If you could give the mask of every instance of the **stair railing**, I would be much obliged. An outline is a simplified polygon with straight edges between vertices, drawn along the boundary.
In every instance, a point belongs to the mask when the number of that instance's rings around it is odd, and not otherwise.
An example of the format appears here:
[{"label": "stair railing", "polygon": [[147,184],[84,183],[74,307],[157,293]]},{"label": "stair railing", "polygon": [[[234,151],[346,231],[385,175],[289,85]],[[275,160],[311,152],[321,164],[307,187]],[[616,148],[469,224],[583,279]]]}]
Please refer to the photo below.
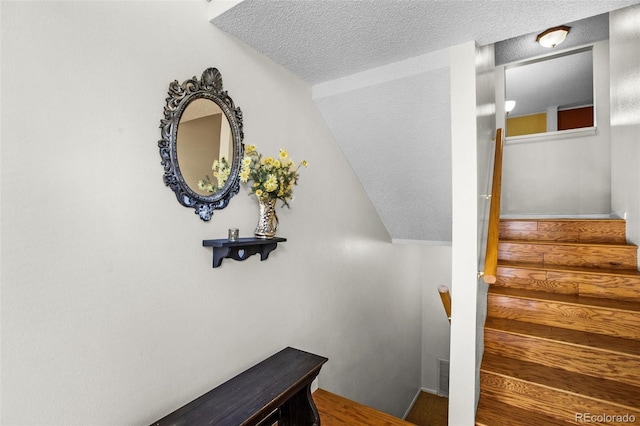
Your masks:
[{"label": "stair railing", "polygon": [[490,207],[484,269],[484,273],[483,278],[486,283],[491,284],[496,282],[498,256],[499,224],[500,220],[500,210],[501,188],[503,147],[504,141],[502,128],[498,128],[496,132],[494,162],[492,182]]},{"label": "stair railing", "polygon": [[449,321],[450,323],[451,321],[451,298],[448,287],[443,285],[439,285],[438,290],[444,309]]}]

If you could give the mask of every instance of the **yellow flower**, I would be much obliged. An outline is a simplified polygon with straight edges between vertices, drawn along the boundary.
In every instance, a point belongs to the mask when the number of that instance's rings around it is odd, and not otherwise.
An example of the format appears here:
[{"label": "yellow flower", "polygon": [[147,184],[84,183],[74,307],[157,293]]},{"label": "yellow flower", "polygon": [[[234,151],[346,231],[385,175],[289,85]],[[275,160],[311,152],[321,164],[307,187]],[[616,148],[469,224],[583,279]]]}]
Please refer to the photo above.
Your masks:
[{"label": "yellow flower", "polygon": [[200,180],[198,183],[198,187],[200,190],[204,190],[206,187],[206,186],[203,180]]},{"label": "yellow flower", "polygon": [[[289,153],[284,148],[280,149],[276,157],[263,157],[256,149],[255,145],[245,145],[245,154],[241,160],[237,177],[242,183],[251,185],[251,191],[260,198],[269,197],[280,199],[288,206],[288,202],[293,199],[293,188],[298,178],[298,170],[300,166],[309,167],[306,160],[300,163],[296,163],[289,157]],[[218,184],[222,186],[228,181],[231,171],[231,166],[227,160],[221,157],[215,170]],[[205,179],[202,183],[207,184],[209,179]]]},{"label": "yellow flower", "polygon": [[272,174],[270,174],[267,179],[267,180],[264,185],[265,189],[269,192],[273,192],[274,191],[278,188],[278,184],[276,176]]}]

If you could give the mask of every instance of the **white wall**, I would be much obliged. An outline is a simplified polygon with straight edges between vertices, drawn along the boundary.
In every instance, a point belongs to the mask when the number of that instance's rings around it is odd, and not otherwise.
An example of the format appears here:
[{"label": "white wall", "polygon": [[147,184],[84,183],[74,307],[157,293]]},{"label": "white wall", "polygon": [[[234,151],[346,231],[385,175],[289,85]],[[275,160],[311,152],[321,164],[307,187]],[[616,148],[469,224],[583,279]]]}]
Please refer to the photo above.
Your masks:
[{"label": "white wall", "polygon": [[[403,414],[420,386],[422,270],[442,258],[411,245],[392,245],[382,223],[313,104],[309,85],[207,23],[207,2],[1,2],[2,69],[1,248],[2,391],[0,424],[9,425],[107,425],[148,424],[289,344],[330,358],[320,374],[319,386],[399,416]],[[226,259],[221,268],[211,269],[211,250],[201,246],[202,239],[224,238],[229,227],[239,227],[242,236],[250,235],[257,219],[257,205],[244,189],[207,224],[177,202],[172,192],[163,185],[157,142],[160,137],[159,125],[169,82],[197,76],[209,65],[220,68],[226,89],[244,112],[246,141],[274,154],[282,146],[296,159],[306,158],[312,166],[303,172],[291,210],[279,210],[281,234],[289,239],[263,263],[255,256],[241,263]]]},{"label": "white wall", "polygon": [[452,314],[450,356],[449,413],[449,425],[475,424],[475,412],[479,390],[478,377],[483,347],[483,327],[486,314],[486,298],[487,286],[478,281],[477,273],[481,268],[486,230],[485,223],[488,212],[484,195],[489,185],[493,151],[492,140],[495,135],[495,111],[493,67],[493,46],[477,48],[474,41],[454,46],[450,49],[451,69],[452,144],[453,172],[453,233],[452,256]]},{"label": "white wall", "polygon": [[[312,89],[314,101],[371,199],[394,242],[400,244],[418,244],[427,262],[423,263],[422,348],[422,388],[437,393],[439,376],[438,360],[449,360],[449,341],[450,327],[437,291],[437,285],[451,285],[450,215],[451,201],[450,144],[441,142],[449,139],[450,125],[449,111],[442,108],[442,100],[449,98],[449,58],[447,49],[396,62],[337,79],[314,85]],[[380,178],[381,163],[391,172]],[[434,228],[437,235],[437,240],[428,240],[434,236]],[[429,188],[425,188],[424,181],[430,182]]]},{"label": "white wall", "polygon": [[476,43],[472,41],[454,46],[450,50],[451,71],[452,163],[453,204],[452,261],[452,308],[450,358],[449,407],[449,425],[472,425],[475,421],[476,322],[477,293],[477,270],[478,252],[477,248],[478,216],[477,183],[477,133],[478,126],[476,120],[477,109],[476,100]]},{"label": "white wall", "polygon": [[[490,200],[485,195],[491,194],[495,153],[496,120],[495,95],[495,87],[494,46],[490,45],[476,48],[476,93],[477,127],[476,131],[477,145],[477,168],[478,232],[477,236],[478,246],[478,271],[484,271],[484,264],[486,252],[486,242],[488,234],[488,220],[490,212]],[[480,369],[484,347],[484,327],[487,309],[487,294],[489,286],[480,278],[477,289],[476,334],[475,383],[476,393],[475,398],[478,402],[480,390]]]},{"label": "white wall", "polygon": [[[609,105],[609,51],[607,41],[594,43],[593,51],[597,133],[590,135],[578,135],[574,137],[552,138],[518,138],[507,140],[505,144],[501,211],[503,215],[543,214],[549,215],[606,214],[611,213],[611,180]],[[497,79],[496,99],[499,105],[504,105],[504,66],[496,67]],[[502,126],[505,120],[500,116],[497,125]],[[504,115],[504,107],[499,112]]]},{"label": "white wall", "polygon": [[422,388],[432,393],[437,393],[439,386],[439,360],[449,361],[450,357],[449,351],[450,343],[450,325],[437,289],[440,284],[451,288],[451,246],[422,246],[424,259],[428,260],[423,269],[422,322],[423,331],[422,338]]},{"label": "white wall", "polygon": [[640,6],[634,6],[610,13],[611,105],[611,130],[612,210],[619,215],[627,217],[627,239],[634,244],[640,244],[640,167],[640,100],[640,40]]}]

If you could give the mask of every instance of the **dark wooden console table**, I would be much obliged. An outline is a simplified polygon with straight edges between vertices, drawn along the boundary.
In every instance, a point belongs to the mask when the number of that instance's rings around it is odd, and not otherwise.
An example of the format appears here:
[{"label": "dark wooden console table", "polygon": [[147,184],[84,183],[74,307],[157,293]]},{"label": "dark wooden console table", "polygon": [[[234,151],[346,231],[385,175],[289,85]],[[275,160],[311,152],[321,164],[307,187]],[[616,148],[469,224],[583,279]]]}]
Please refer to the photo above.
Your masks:
[{"label": "dark wooden console table", "polygon": [[156,426],[185,426],[189,425],[234,426],[271,426],[277,423],[278,426],[320,426],[320,418],[311,394],[311,384],[328,358],[288,347],[261,362],[168,415],[152,424]]}]

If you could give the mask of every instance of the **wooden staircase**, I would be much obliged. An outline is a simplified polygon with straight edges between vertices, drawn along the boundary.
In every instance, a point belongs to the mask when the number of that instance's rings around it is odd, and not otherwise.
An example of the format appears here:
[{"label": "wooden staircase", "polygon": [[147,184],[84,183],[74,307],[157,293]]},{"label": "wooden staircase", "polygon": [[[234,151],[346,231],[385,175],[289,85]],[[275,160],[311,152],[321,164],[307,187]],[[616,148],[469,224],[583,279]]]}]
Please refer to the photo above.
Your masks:
[{"label": "wooden staircase", "polygon": [[500,220],[497,279],[490,287],[484,340],[485,347],[481,369],[481,393],[475,425],[537,426],[579,424],[640,424],[640,274],[637,269],[637,246],[626,243],[626,223],[622,220]]}]

